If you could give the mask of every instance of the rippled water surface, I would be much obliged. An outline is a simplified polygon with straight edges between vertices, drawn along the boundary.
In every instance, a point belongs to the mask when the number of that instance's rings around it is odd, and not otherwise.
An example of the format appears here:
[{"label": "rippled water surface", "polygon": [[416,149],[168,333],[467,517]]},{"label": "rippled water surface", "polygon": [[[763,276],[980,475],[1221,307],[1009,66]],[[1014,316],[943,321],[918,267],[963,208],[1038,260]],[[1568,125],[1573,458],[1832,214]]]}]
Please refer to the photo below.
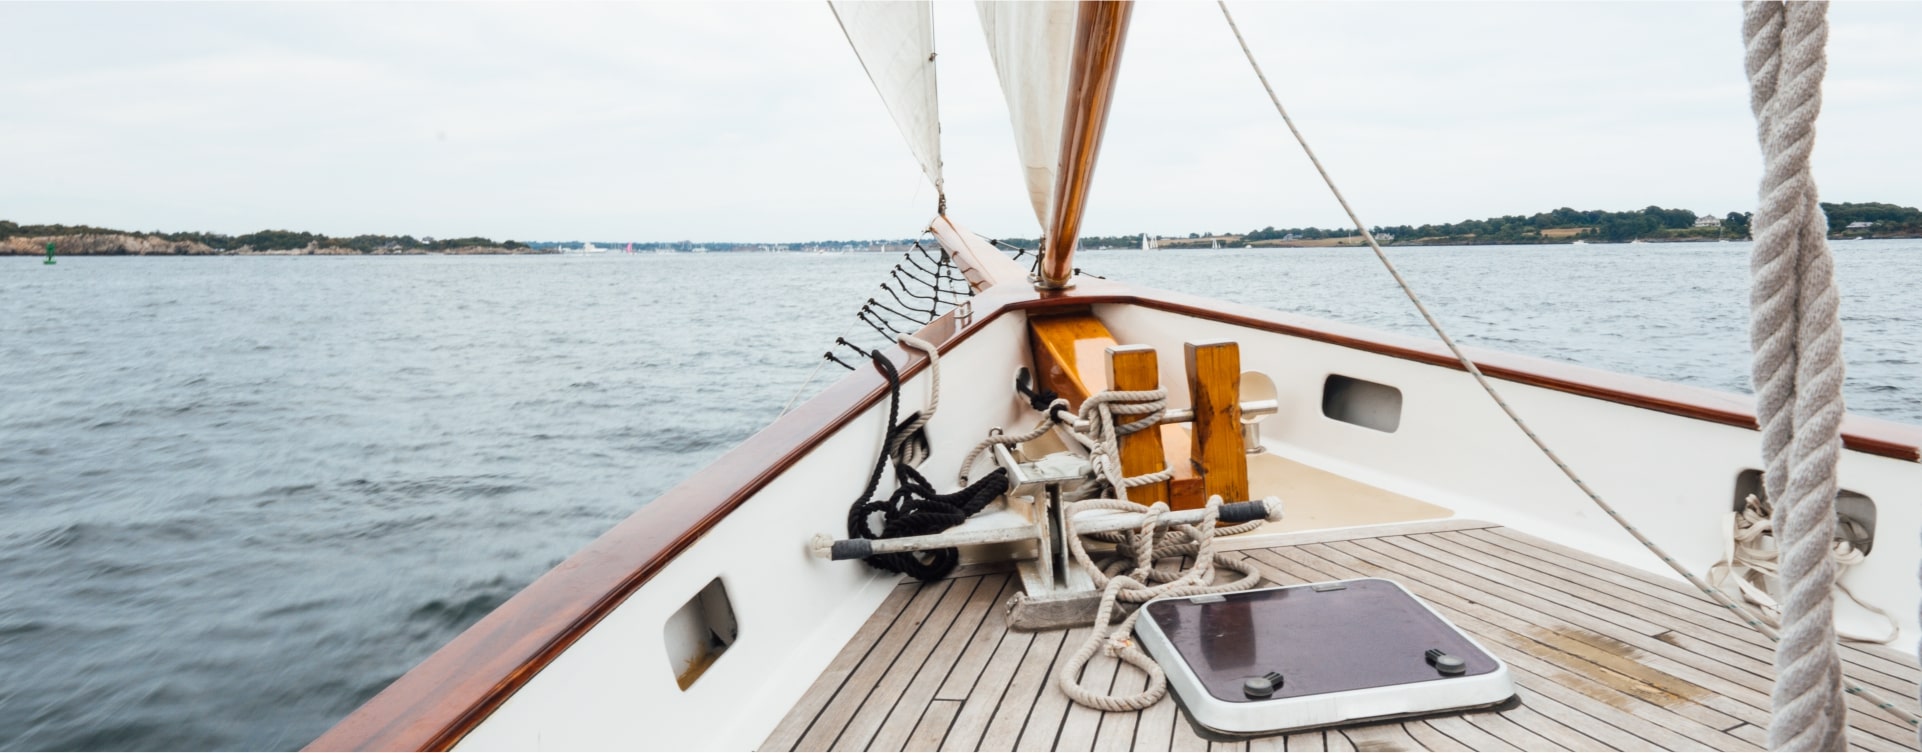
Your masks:
[{"label": "rippled water surface", "polygon": [[[316,258],[69,258],[47,268],[36,259],[0,258],[0,674],[0,749],[269,749],[298,747],[579,546],[776,416],[896,257],[710,254],[669,256]],[[1394,249],[1405,272],[1462,342],[1720,389],[1746,392],[1746,244]],[[1425,330],[1369,254],[1348,250],[1086,253],[1081,266],[1109,277],[1414,334]],[[1853,411],[1922,424],[1916,355],[1922,343],[1921,242],[1865,241],[1838,244]],[[839,373],[831,364],[810,389]]]}]

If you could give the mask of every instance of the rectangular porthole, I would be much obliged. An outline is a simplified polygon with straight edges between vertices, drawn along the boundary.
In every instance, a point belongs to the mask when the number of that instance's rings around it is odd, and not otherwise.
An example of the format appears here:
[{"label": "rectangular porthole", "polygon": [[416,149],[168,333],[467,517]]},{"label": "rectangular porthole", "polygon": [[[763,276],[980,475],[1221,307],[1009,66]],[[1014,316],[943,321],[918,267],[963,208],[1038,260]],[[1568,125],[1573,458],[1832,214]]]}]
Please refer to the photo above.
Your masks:
[{"label": "rectangular porthole", "polygon": [[[1877,519],[1876,508],[1871,497],[1842,488],[1837,494],[1835,505],[1837,516],[1836,538],[1847,541],[1866,556],[1872,549]],[[1736,479],[1733,509],[1738,513],[1744,509],[1746,498],[1751,494],[1766,502],[1766,494],[1762,479],[1764,472],[1754,469],[1740,471]]]},{"label": "rectangular porthole", "polygon": [[735,616],[722,581],[717,577],[671,616],[665,626],[666,650],[679,687],[683,690],[690,688],[736,640],[738,631]]},{"label": "rectangular porthole", "polygon": [[1399,389],[1386,385],[1331,373],[1326,379],[1322,399],[1322,412],[1328,418],[1388,433],[1396,432],[1401,417],[1402,395]]}]

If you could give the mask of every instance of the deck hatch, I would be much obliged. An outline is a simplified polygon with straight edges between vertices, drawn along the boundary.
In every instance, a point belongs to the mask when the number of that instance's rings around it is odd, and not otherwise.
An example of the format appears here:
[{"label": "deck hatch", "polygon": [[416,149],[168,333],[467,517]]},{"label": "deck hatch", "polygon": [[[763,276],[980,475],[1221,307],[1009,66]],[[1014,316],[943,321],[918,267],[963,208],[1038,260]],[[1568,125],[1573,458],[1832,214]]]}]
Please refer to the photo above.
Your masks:
[{"label": "deck hatch", "polygon": [[1322,412],[1327,418],[1392,434],[1398,429],[1401,416],[1402,394],[1400,390],[1392,386],[1337,374],[1330,374],[1325,380],[1322,398]]},{"label": "deck hatch", "polygon": [[665,642],[670,665],[682,690],[690,688],[737,639],[738,627],[725,586],[720,578],[715,578],[670,617],[665,626]]},{"label": "deck hatch", "polygon": [[1150,601],[1140,632],[1143,643],[1168,672],[1171,684],[1199,725],[1230,734],[1262,733],[1486,706],[1511,698],[1514,687],[1504,664],[1394,582],[1374,577],[1225,594],[1214,600],[1175,598]]}]

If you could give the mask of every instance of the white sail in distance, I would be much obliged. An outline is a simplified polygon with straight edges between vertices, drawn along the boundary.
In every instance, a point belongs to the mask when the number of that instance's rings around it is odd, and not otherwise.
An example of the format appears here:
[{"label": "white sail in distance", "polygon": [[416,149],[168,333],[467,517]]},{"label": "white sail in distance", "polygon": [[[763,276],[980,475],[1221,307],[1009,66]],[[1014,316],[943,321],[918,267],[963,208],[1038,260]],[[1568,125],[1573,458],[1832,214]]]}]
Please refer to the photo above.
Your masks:
[{"label": "white sail in distance", "polygon": [[1011,118],[1025,182],[1039,227],[1048,227],[1062,138],[1062,129],[1070,79],[1070,64],[1074,43],[1078,4],[1063,0],[1032,2],[981,0],[976,6]]},{"label": "white sail in distance", "polygon": [[902,2],[831,0],[828,4],[920,166],[939,194],[945,196],[940,148],[932,9],[929,0]]}]

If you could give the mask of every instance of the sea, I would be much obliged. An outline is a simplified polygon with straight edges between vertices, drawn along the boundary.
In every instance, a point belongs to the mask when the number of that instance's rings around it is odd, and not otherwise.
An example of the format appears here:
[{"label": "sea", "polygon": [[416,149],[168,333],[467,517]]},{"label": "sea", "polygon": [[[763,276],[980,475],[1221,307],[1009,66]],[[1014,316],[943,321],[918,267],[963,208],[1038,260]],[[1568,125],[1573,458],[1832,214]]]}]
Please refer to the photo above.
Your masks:
[{"label": "sea", "polygon": [[[0,258],[0,749],[297,749],[547,569],[846,370],[822,357],[837,337],[878,339],[853,317],[900,258],[898,254],[697,254],[692,255],[118,258]],[[1408,279],[1461,343],[1746,394],[1747,243],[1390,248]],[[1370,253],[1357,249],[1241,249],[1205,251],[1086,251],[1076,262],[1090,274],[1424,337],[1428,330]],[[1853,412],[1921,425],[1922,240],[1835,242],[1848,360],[1847,398]]]}]

